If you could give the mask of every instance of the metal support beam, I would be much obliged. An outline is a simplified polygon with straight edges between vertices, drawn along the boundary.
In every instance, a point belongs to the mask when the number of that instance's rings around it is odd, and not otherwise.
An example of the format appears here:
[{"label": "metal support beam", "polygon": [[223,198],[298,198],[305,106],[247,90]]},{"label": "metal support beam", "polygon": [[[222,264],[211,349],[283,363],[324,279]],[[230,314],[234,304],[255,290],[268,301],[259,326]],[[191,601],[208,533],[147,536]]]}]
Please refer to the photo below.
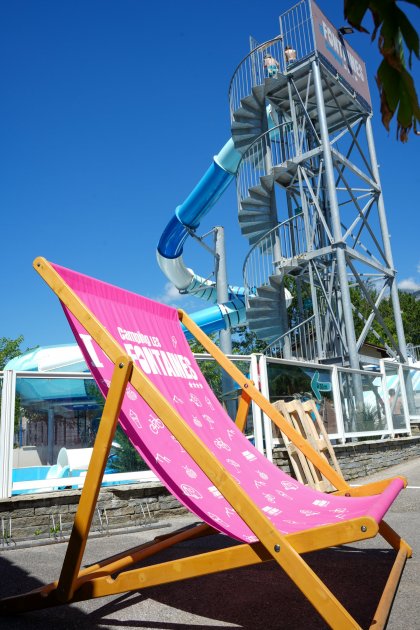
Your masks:
[{"label": "metal support beam", "polygon": [[340,285],[341,297],[346,333],[350,366],[355,369],[359,368],[359,359],[356,347],[356,341],[347,274],[347,267],[346,263],[345,252],[342,246],[342,238],[340,217],[335,184],[334,170],[330,144],[329,143],[329,135],[325,110],[321,77],[319,63],[316,59],[312,64],[321,138],[322,143],[325,168],[325,177],[327,189],[327,195],[329,203],[331,215],[331,225],[336,247],[337,271]]},{"label": "metal support beam", "polygon": [[[389,267],[394,268],[393,264],[389,233],[386,217],[385,208],[381,186],[375,147],[374,143],[370,116],[366,122],[366,134],[368,146],[372,167],[373,174],[380,192],[379,192],[377,204],[382,235],[385,253]],[[407,362],[407,350],[404,330],[402,320],[397,286],[395,278],[391,285],[391,298],[393,307],[397,336],[401,359],[403,362]]]}]

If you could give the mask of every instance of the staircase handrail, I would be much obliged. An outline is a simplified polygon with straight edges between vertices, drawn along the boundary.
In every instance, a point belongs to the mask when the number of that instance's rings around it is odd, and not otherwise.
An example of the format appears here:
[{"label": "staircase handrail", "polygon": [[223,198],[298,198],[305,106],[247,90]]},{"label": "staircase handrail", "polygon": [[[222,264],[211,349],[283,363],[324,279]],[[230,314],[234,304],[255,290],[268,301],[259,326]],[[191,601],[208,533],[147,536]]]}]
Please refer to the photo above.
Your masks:
[{"label": "staircase handrail", "polygon": [[[261,52],[265,49],[279,42],[279,43],[283,41],[282,35],[279,35],[259,45],[250,51],[239,63],[235,69],[229,84],[228,93],[228,99],[230,107],[231,115],[236,107],[232,107],[232,90],[233,84],[235,80],[240,69],[246,61],[250,59],[250,57],[256,53]],[[250,81],[250,85],[251,89],[254,85],[262,85],[263,82],[259,83]],[[248,91],[244,91],[244,95],[249,95],[249,89]],[[283,64],[283,57],[281,57],[282,66]],[[243,97],[239,97],[239,100]]]},{"label": "staircase handrail", "polygon": [[300,322],[285,332],[277,338],[271,342],[266,347],[263,351],[263,354],[268,354],[271,348],[277,345],[281,345],[283,339],[297,331],[301,328],[315,320],[315,313],[304,320]]},{"label": "staircase handrail", "polygon": [[303,216],[303,212],[300,212],[279,223],[268,231],[251,247],[246,256],[243,264],[242,273],[244,280],[245,295],[252,295],[253,287],[250,287],[247,278],[247,268],[248,262],[254,251],[261,246],[264,240],[268,240],[270,238],[271,234],[285,227],[286,224],[289,224]]},{"label": "staircase handrail", "polygon": [[[248,159],[255,152],[255,148],[258,143],[265,142],[268,136],[267,147],[271,144],[273,135],[282,128],[290,127],[290,121],[284,121],[265,131],[256,138],[255,138],[241,157],[237,169],[237,193],[241,201],[242,199],[241,182],[243,169],[249,164]],[[280,150],[279,154],[280,160],[273,159],[273,151],[271,154],[271,166],[277,166],[284,163],[288,160],[292,160],[295,156],[295,152],[291,150],[290,155],[283,155],[283,150]],[[256,174],[253,183],[256,184],[261,175]],[[264,174],[268,175],[267,169],[264,169]]]}]

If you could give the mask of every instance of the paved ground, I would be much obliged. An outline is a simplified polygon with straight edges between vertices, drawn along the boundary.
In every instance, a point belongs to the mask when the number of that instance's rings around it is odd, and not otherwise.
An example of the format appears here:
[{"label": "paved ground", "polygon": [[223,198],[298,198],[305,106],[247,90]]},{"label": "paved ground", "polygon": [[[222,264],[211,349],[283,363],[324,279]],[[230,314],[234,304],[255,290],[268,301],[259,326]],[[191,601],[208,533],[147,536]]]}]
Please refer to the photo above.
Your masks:
[{"label": "paved ground", "polygon": [[[282,629],[287,630],[323,630],[325,625],[312,608],[279,568],[270,563],[155,588],[133,594],[104,598],[14,617],[0,617],[0,629],[29,630],[63,629],[184,630],[239,628],[250,630]],[[310,554],[307,558],[311,565],[356,618],[366,628],[373,613],[393,556],[378,539],[378,541]],[[420,630],[420,459],[387,470],[387,476],[404,473],[409,479],[409,488],[401,494],[388,515],[387,521],[414,547],[414,557],[408,561],[394,605],[387,630]],[[0,593],[6,595],[34,588],[57,578],[65,548],[64,543],[49,546],[0,552]],[[132,547],[161,533],[157,531],[121,535],[89,541],[84,560],[88,564],[119,551]],[[183,544],[182,553],[209,549],[219,537],[212,537]],[[192,520],[188,517],[174,520],[170,525],[175,529]],[[376,475],[368,479],[381,478],[385,475]],[[175,557],[173,550],[166,557]]]}]

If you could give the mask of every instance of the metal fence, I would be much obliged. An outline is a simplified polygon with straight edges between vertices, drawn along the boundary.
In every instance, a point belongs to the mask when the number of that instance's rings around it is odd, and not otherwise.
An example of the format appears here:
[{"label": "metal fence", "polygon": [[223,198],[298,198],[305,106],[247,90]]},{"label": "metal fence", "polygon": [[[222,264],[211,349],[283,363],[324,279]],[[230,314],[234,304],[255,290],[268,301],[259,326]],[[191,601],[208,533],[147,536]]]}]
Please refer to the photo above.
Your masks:
[{"label": "metal fence", "polygon": [[[378,372],[350,369],[337,366],[328,366],[315,363],[284,360],[277,358],[261,356],[259,363],[262,393],[272,402],[281,399],[288,401],[295,399],[306,400],[310,398],[315,399],[329,436],[331,440],[341,442],[389,438],[411,434],[411,424],[420,421],[420,369],[381,360]],[[273,441],[269,418],[264,418],[266,456],[272,458]]]},{"label": "metal fence", "polygon": [[268,53],[278,60],[283,59],[284,53],[282,39],[278,36],[259,45],[250,52],[246,56],[238,65],[233,74],[229,87],[228,95],[231,115],[231,119],[233,119],[233,113],[241,106],[241,99],[246,97],[252,93],[252,88],[263,84],[268,75],[264,65],[264,55]]},{"label": "metal fence", "polygon": [[[280,16],[280,34],[284,47],[284,51],[288,47],[296,52],[296,59],[301,61],[313,53],[315,46],[313,34],[313,29],[310,5],[309,0],[302,0]],[[285,62],[284,71],[287,71],[287,63]]]}]

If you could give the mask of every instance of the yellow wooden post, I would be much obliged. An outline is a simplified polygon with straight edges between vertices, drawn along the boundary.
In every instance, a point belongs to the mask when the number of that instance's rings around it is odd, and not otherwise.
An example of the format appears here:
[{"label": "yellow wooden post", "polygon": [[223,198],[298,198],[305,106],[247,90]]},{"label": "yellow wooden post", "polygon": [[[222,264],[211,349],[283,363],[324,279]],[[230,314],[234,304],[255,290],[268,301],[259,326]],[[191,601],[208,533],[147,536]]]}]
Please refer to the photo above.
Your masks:
[{"label": "yellow wooden post", "polygon": [[246,392],[243,390],[239,400],[238,408],[235,423],[241,432],[244,432],[247,418],[251,401],[251,399]]},{"label": "yellow wooden post", "polygon": [[73,525],[56,592],[57,598],[62,601],[67,601],[72,598],[76,581],[80,568],[103,476],[116,428],[127,383],[132,372],[133,362],[126,356],[121,356],[116,362],[111,383],[101,418],[90,462]]}]

